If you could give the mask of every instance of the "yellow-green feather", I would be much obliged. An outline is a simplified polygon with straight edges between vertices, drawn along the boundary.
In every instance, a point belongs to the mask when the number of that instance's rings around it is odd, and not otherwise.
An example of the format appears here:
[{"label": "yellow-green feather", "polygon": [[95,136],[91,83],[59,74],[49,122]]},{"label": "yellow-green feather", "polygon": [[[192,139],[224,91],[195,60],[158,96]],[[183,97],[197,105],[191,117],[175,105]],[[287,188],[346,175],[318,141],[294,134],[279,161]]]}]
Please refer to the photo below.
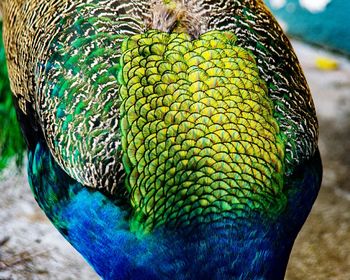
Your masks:
[{"label": "yellow-green feather", "polygon": [[285,198],[282,193],[284,168],[284,141],[277,122],[273,116],[273,102],[269,99],[266,85],[261,78],[253,55],[247,50],[234,44],[236,40],[234,33],[213,31],[204,34],[197,40],[193,40],[186,33],[172,34],[162,33],[158,31],[150,31],[144,34],[136,35],[126,40],[122,45],[121,74],[121,124],[123,155],[123,162],[127,175],[126,183],[134,210],[134,230],[147,231],[164,223],[175,226],[190,223],[194,220],[200,222],[209,222],[221,217],[225,213],[243,217],[253,210],[265,213],[277,213],[285,203]]}]

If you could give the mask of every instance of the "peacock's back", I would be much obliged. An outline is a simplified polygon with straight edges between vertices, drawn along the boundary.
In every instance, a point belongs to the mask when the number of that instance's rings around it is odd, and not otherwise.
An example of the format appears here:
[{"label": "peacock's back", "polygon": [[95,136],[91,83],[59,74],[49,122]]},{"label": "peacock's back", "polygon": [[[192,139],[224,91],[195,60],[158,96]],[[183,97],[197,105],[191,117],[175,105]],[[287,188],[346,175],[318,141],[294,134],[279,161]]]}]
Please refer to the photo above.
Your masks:
[{"label": "peacock's back", "polygon": [[54,224],[105,279],[222,279],[235,277],[239,279],[279,279],[283,277],[291,248],[297,233],[307,217],[318,191],[321,179],[321,165],[317,145],[317,119],[307,83],[289,41],[262,2],[258,0],[202,1],[157,0],[151,1],[79,1],[4,1],[2,5],[7,56],[11,85],[17,103],[19,119],[29,147],[29,178],[36,200]]}]

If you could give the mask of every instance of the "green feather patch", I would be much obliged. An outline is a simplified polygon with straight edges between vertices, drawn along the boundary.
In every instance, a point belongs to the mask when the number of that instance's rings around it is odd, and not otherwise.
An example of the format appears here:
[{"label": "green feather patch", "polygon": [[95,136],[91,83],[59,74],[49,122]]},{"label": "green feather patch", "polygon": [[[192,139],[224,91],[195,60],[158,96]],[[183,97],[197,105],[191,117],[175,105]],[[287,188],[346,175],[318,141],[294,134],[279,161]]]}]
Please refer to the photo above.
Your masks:
[{"label": "green feather patch", "polygon": [[230,32],[211,31],[200,36],[198,40],[192,40],[188,34],[180,33],[168,34],[153,30],[144,34],[136,35],[124,41],[122,46],[121,71],[119,78],[121,84],[120,95],[122,100],[121,111],[121,122],[123,162],[127,175],[126,183],[134,210],[134,220],[131,225],[134,230],[148,231],[160,225],[183,226],[196,222],[205,223],[228,217],[233,219],[242,218],[253,212],[275,215],[287,203],[282,192],[284,180],[284,139],[277,122],[273,117],[274,107],[269,97],[265,83],[259,76],[259,72],[254,56],[247,50],[235,44],[236,36]]},{"label": "green feather patch", "polygon": [[18,167],[22,166],[24,152],[26,148],[20,128],[17,120],[15,108],[13,104],[12,94],[10,88],[8,77],[6,62],[5,52],[2,40],[2,23],[0,23],[0,172],[4,169],[12,158],[15,158]]}]

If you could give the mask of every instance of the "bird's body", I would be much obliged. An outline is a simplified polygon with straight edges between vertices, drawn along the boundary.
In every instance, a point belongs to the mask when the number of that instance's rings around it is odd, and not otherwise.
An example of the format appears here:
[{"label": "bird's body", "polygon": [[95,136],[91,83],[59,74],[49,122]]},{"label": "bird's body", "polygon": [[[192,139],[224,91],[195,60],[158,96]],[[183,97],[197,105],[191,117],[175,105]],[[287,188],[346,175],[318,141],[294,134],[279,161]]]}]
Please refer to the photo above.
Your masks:
[{"label": "bird's body", "polygon": [[49,218],[67,239],[105,279],[282,279],[294,240],[306,218],[316,197],[321,181],[321,163],[317,146],[317,121],[310,93],[300,66],[288,40],[262,2],[253,0],[209,1],[85,1],[79,0],[43,1],[3,0],[1,4],[4,20],[5,41],[11,85],[17,103],[19,119],[29,148],[29,180],[36,199]]}]

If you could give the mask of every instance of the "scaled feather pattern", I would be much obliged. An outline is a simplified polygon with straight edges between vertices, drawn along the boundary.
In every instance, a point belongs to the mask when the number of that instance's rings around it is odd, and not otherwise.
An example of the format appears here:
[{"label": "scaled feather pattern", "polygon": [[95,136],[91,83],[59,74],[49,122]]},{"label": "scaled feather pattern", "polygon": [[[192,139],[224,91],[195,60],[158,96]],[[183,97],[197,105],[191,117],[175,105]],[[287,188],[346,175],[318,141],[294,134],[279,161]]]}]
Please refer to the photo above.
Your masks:
[{"label": "scaled feather pattern", "polygon": [[283,279],[290,252],[296,237],[310,211],[321,184],[322,168],[317,145],[318,127],[313,101],[303,73],[290,43],[271,14],[261,0],[152,0],[132,1],[76,0],[45,1],[1,0],[0,4],[4,25],[4,37],[10,81],[19,120],[28,148],[28,168],[29,182],[36,200],[51,221],[64,236],[85,258],[103,279]]}]

